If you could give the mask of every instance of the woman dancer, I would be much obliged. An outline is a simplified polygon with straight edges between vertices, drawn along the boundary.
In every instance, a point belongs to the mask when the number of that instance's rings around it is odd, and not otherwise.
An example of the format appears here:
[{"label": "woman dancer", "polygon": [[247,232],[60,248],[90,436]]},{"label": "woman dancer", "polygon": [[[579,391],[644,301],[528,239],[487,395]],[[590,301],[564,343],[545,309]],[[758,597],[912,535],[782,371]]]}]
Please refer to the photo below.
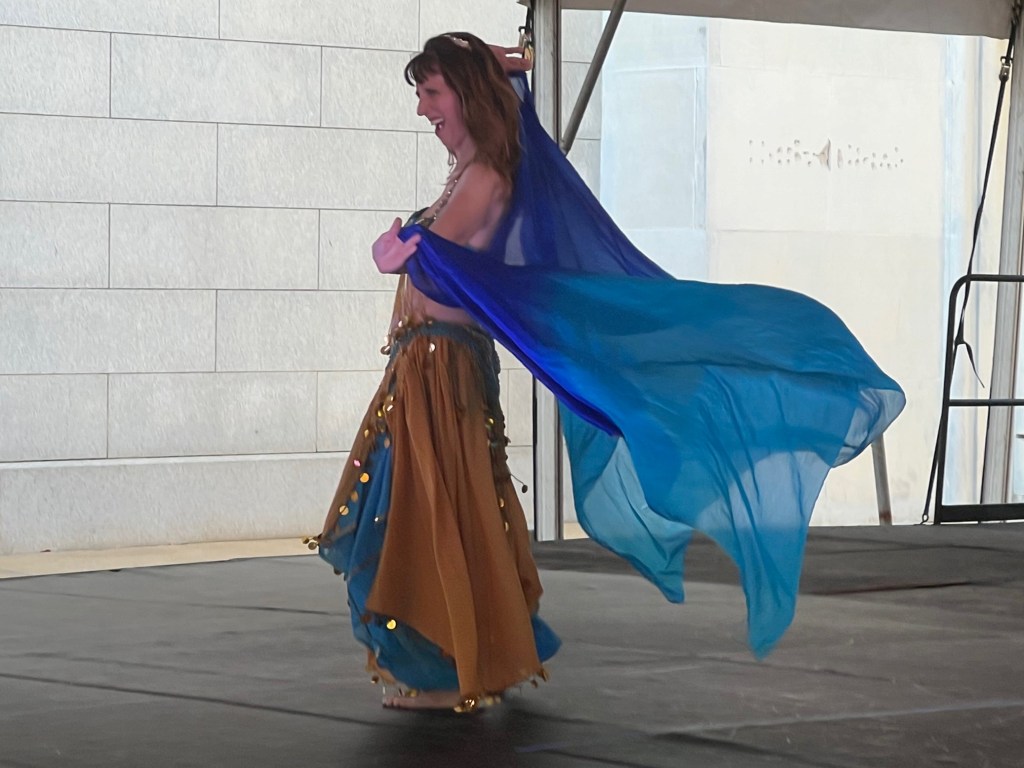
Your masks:
[{"label": "woman dancer", "polygon": [[[400,683],[399,694],[384,697],[385,707],[471,709],[509,687],[545,673],[541,665],[558,648],[558,640],[537,617],[541,587],[531,554],[525,518],[510,476],[498,386],[498,360],[493,341],[464,310],[431,300],[401,275],[385,352],[389,357],[385,375],[361,425],[319,541],[321,555],[346,575],[354,631],[369,650],[369,668],[383,680]],[[468,34],[436,36],[406,67],[406,79],[417,88],[418,114],[429,120],[454,164],[440,197],[410,220],[450,242],[479,250],[489,243],[507,208],[519,158],[518,99],[505,73],[524,64]],[[372,245],[373,259],[382,273],[401,273],[420,238],[399,239],[399,220]]]},{"label": "woman dancer", "polygon": [[[710,284],[673,279],[626,240],[536,119],[524,77],[502,82],[501,67],[477,38],[459,32],[431,40],[406,71],[421,96],[420,108],[457,162],[442,197],[404,230],[396,225],[374,245],[374,259],[383,271],[404,271],[385,380],[358,439],[320,543],[322,555],[347,574],[356,633],[372,650],[371,666],[430,693],[428,697],[390,699],[391,706],[447,705],[459,699],[472,702],[543,671],[539,664],[556,650],[557,640],[535,614],[539,586],[505,464],[491,334],[559,398],[578,521],[594,540],[627,559],[671,601],[683,602],[683,558],[694,530],[711,538],[736,562],[747,602],[748,643],[759,657],[771,651],[793,619],[810,514],[829,470],[857,456],[895,420],[906,400],[899,386],[881,371],[834,312],[804,295],[764,286]],[[489,451],[492,482],[480,484],[482,443]],[[512,141],[517,98],[519,142]]]}]

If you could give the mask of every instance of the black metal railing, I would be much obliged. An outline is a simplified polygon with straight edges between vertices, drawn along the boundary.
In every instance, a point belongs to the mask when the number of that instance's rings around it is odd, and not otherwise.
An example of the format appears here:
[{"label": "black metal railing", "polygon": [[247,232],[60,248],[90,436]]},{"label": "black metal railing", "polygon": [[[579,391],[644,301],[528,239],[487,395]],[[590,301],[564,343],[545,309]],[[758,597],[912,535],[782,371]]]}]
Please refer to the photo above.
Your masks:
[{"label": "black metal railing", "polygon": [[956,329],[957,303],[960,292],[972,283],[1007,283],[1024,284],[1024,275],[1012,275],[968,274],[962,277],[955,283],[950,293],[946,345],[946,355],[942,402],[937,447],[938,468],[933,519],[935,524],[961,522],[986,522],[1016,520],[1024,520],[1024,503],[1000,503],[948,504],[944,502],[944,486],[950,410],[955,407],[1011,407],[1024,406],[1024,398],[951,398],[957,343]]}]

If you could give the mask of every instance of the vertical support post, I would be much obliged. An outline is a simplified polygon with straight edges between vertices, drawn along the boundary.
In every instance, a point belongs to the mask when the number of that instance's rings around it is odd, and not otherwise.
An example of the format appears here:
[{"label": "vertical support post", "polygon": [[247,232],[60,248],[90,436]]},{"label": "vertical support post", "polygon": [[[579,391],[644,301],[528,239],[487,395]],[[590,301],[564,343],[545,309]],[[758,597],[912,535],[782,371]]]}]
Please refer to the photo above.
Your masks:
[{"label": "vertical support post", "polygon": [[[562,435],[557,401],[553,394],[535,379],[533,383],[534,407],[534,536],[538,541],[561,540],[564,534],[563,518]],[[561,0],[534,0],[534,54],[533,87],[536,110],[541,123],[557,142],[561,124]]]},{"label": "vertical support post", "polygon": [[874,470],[879,522],[880,525],[892,525],[892,510],[889,485],[884,435],[880,435],[876,441],[871,445]]},{"label": "vertical support post", "polygon": [[[1024,58],[1024,25],[1019,25],[1017,37],[1014,43],[1014,62],[1011,75],[1009,121],[999,274],[1021,275],[1022,217],[1024,213]],[[998,286],[990,399],[1014,398],[1015,394],[1020,315],[1020,285],[1006,283]],[[991,407],[988,412],[981,494],[981,503],[1007,503],[1010,486],[1014,409],[1009,407]]]},{"label": "vertical support post", "polygon": [[934,524],[946,523],[944,502],[945,480],[945,470],[947,459],[947,451],[952,384],[955,367],[955,350],[954,337],[957,308],[960,290],[970,281],[970,277],[966,275],[955,282],[950,292],[947,313],[947,328],[945,340],[942,404],[934,457],[933,471],[935,471]]}]

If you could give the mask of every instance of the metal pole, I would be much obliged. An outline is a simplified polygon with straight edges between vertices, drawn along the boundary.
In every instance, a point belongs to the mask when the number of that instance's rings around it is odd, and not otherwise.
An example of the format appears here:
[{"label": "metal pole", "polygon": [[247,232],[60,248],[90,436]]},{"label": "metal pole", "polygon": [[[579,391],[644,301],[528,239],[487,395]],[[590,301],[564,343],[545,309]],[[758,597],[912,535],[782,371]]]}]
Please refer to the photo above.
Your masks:
[{"label": "metal pole", "polygon": [[892,510],[888,477],[884,435],[880,435],[872,445],[872,454],[874,467],[876,494],[878,507],[879,525],[892,525]]},{"label": "metal pole", "polygon": [[563,152],[568,154],[574,142],[580,125],[596,84],[625,7],[627,0],[615,0],[592,59],[572,113],[563,132],[560,146]]},{"label": "metal pole", "polygon": [[[944,367],[942,402],[934,460],[936,464],[932,466],[936,471],[934,493],[934,524],[944,523],[944,512],[945,469],[946,465],[952,381],[955,368],[955,355],[954,332],[956,320],[956,310],[960,289],[971,279],[966,275],[954,283],[950,293],[947,315],[947,328]],[[922,523],[926,520],[923,516]]]},{"label": "metal pole", "polygon": [[[557,400],[539,381],[533,380],[534,408],[534,535],[537,541],[559,540],[563,538],[563,510],[562,435]],[[560,128],[561,106],[561,5],[560,0],[534,0],[534,54],[533,87],[536,110],[542,125],[557,140]]]},{"label": "metal pole", "polygon": [[[1024,61],[1019,60],[1024,53],[1024,25],[1020,25],[1014,45],[1015,63],[1012,67],[1010,105],[999,274],[1021,275],[1022,215],[1024,211]],[[1020,286],[1015,284],[1002,284],[998,287],[990,396],[997,399],[1012,398],[1015,393],[1020,311]],[[993,407],[988,414],[981,493],[981,503],[1006,503],[1010,484],[1013,429],[1013,408]]]}]

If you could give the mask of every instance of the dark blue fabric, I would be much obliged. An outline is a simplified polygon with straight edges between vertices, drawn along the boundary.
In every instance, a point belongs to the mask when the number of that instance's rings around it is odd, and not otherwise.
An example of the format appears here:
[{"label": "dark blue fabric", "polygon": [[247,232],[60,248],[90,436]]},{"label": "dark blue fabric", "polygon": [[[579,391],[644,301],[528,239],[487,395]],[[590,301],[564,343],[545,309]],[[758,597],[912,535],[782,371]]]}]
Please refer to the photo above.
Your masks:
[{"label": "dark blue fabric", "polygon": [[524,77],[512,80],[521,96],[522,159],[507,218],[489,248],[481,253],[460,247],[420,227],[407,227],[401,236],[421,233],[422,243],[406,267],[415,285],[437,301],[465,309],[555,393],[561,404],[578,520],[592,538],[628,559],[672,601],[682,601],[683,554],[694,529],[712,537],[736,562],[747,600],[749,644],[757,655],[768,653],[792,621],[809,518],[828,470],[856,456],[881,434],[904,407],[902,389],[878,368],[840,319],[821,303],[791,291],[752,285],[718,285],[673,279],[628,242],[536,119]]}]

